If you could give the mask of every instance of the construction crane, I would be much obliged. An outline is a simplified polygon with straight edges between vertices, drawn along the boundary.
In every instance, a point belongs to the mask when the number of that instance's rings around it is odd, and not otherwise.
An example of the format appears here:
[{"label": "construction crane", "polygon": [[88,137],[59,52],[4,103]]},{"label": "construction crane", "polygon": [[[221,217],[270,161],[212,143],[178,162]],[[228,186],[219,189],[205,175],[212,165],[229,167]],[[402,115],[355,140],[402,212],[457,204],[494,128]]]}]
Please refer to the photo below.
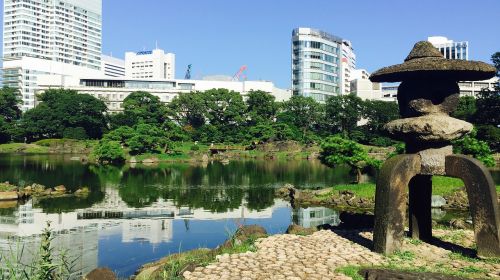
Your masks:
[{"label": "construction crane", "polygon": [[241,66],[239,70],[235,74],[232,78],[232,81],[240,81],[240,78],[246,79],[246,75],[243,74],[243,72],[248,68],[246,67],[248,66],[244,65],[242,66]]},{"label": "construction crane", "polygon": [[185,75],[185,79],[189,80],[190,78],[191,80],[191,72],[192,64],[188,64],[187,69]]}]

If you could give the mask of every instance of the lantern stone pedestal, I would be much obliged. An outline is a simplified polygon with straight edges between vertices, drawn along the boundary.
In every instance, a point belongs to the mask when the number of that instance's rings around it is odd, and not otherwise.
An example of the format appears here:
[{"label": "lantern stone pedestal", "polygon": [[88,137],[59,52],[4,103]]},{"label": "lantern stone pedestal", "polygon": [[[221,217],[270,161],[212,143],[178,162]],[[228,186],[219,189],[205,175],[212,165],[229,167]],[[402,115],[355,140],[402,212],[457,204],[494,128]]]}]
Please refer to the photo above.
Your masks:
[{"label": "lantern stone pedestal", "polygon": [[[408,204],[410,237],[428,242],[432,237],[431,203],[433,175],[445,175],[462,179],[465,185],[469,201],[471,215],[473,220],[478,257],[500,257],[500,216],[495,187],[491,175],[481,162],[466,156],[453,154],[450,141],[457,139],[470,132],[473,128],[470,123],[450,117],[449,113],[457,108],[459,97],[459,90],[457,82],[461,80],[483,80],[492,77],[496,71],[494,67],[481,62],[445,59],[440,52],[429,43],[423,41],[416,44],[403,64],[382,68],[371,75],[370,79],[374,82],[402,82],[398,89],[398,102],[402,118],[386,124],[384,128],[393,138],[405,141],[407,154],[396,156],[386,161],[382,167],[376,186],[374,235],[374,251],[381,253],[391,253],[401,248]],[[406,194],[408,189],[408,202]]]}]

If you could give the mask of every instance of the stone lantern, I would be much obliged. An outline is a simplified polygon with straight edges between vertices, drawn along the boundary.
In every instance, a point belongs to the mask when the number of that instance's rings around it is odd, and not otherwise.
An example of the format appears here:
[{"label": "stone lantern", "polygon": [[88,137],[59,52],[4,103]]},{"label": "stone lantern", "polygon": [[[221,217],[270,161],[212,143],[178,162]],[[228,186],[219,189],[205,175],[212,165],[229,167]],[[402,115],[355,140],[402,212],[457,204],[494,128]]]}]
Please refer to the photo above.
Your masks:
[{"label": "stone lantern", "polygon": [[431,175],[445,175],[462,179],[465,185],[473,221],[478,254],[485,257],[500,256],[500,217],[495,186],[490,173],[479,160],[462,155],[454,155],[449,141],[457,139],[470,132],[473,127],[470,123],[450,117],[449,113],[456,109],[459,101],[459,92],[458,81],[468,81],[483,80],[493,77],[497,71],[494,67],[482,62],[445,59],[441,53],[427,41],[417,42],[403,64],[381,68],[370,76],[371,82],[400,82],[397,97],[401,118],[385,124],[384,128],[392,137],[406,143],[406,154],[394,157],[386,161],[381,170],[376,186],[374,240],[374,251],[381,253],[392,253],[401,247],[403,238],[407,204],[406,187],[408,186],[409,227],[411,237],[429,241],[432,237],[431,203],[432,187]]}]

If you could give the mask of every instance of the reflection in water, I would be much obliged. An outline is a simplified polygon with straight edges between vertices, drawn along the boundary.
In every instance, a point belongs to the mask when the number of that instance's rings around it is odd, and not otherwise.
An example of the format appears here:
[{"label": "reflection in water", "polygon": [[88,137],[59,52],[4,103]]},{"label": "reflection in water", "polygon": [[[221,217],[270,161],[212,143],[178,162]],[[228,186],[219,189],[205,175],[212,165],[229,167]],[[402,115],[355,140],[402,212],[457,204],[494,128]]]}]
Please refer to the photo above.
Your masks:
[{"label": "reflection in water", "polygon": [[316,227],[320,225],[328,224],[334,226],[336,226],[340,224],[339,212],[335,210],[329,208],[321,207],[309,207],[307,208],[301,208],[293,209],[292,214],[292,219],[294,223],[303,227],[307,228],[311,228]]},{"label": "reflection in water", "polygon": [[[193,166],[186,164],[160,164],[156,167],[132,166],[127,165],[122,167],[84,165],[79,162],[69,161],[69,156],[39,155],[0,155],[0,181],[8,181],[21,186],[38,183],[51,187],[62,184],[71,191],[84,186],[91,190],[90,195],[84,198],[70,197],[28,201],[25,205],[0,210],[0,246],[4,252],[17,242],[35,250],[46,221],[50,220],[56,237],[53,242],[55,248],[70,248],[72,256],[77,258],[77,274],[81,276],[99,265],[109,267],[123,278],[133,274],[139,266],[170,254],[202,247],[213,248],[225,241],[230,233],[242,224],[257,224],[262,226],[271,234],[284,232],[293,220],[306,228],[326,223],[335,225],[339,223],[338,213],[333,210],[319,207],[293,210],[283,201],[274,199],[274,189],[288,183],[300,188],[317,188],[353,181],[346,168],[330,169],[314,161],[232,161],[225,165],[216,162],[201,166]],[[28,253],[22,257],[28,262],[32,255]]]},{"label": "reflection in water", "polygon": [[[41,233],[46,226],[47,221],[51,221],[51,228],[55,237],[52,243],[55,252],[65,249],[71,248],[69,258],[76,260],[73,279],[77,279],[99,266],[108,266],[123,276],[129,276],[142,264],[171,253],[207,246],[214,247],[223,242],[229,232],[233,232],[238,225],[245,224],[266,223],[269,232],[274,233],[283,231],[290,222],[290,218],[274,217],[275,211],[284,210],[289,213],[288,203],[280,200],[272,201],[272,206],[258,211],[247,207],[244,203],[225,212],[210,212],[201,208],[179,207],[173,201],[160,198],[148,206],[138,208],[129,206],[122,198],[119,188],[106,186],[103,200],[87,208],[58,213],[44,213],[43,209],[34,207],[32,200],[14,209],[0,211],[0,249],[5,253],[15,247],[17,242],[32,250],[25,251],[22,255],[23,264],[31,263],[33,256],[39,245]],[[186,236],[190,244],[182,244]],[[141,246],[141,252],[137,253],[137,245]],[[182,227],[178,227],[176,221],[182,222]],[[200,232],[199,224],[205,224]],[[114,263],[118,258],[120,263]]]}]

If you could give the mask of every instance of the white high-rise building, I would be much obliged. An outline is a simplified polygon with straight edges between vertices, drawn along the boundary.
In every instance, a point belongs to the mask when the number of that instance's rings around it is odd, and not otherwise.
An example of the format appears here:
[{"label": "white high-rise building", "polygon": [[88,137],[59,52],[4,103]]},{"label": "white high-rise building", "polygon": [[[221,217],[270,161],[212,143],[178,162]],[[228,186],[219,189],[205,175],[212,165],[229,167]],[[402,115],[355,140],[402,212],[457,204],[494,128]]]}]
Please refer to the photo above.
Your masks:
[{"label": "white high-rise building", "polygon": [[350,73],[355,67],[355,56],[350,42],[339,37],[330,34],[320,30],[309,28],[295,28],[292,33],[292,91],[293,95],[297,95],[311,97],[320,102],[323,102],[330,96],[349,93],[350,83]]},{"label": "white high-rise building", "polygon": [[175,79],[175,54],[171,53],[165,53],[164,50],[158,49],[150,51],[130,52],[126,52],[125,57],[125,68],[126,76],[130,78],[147,79],[169,79],[167,80]]},{"label": "white high-rise building", "polygon": [[435,47],[440,50],[444,57],[448,59],[457,59],[468,60],[468,41],[454,42],[454,41],[442,36],[432,36],[428,37],[428,41]]},{"label": "white high-rise building", "polygon": [[22,96],[22,110],[31,109],[35,104],[35,93],[37,86],[37,75],[42,74],[85,75],[100,75],[101,59],[102,0],[4,0],[3,27],[3,83],[8,86],[18,88]]}]

